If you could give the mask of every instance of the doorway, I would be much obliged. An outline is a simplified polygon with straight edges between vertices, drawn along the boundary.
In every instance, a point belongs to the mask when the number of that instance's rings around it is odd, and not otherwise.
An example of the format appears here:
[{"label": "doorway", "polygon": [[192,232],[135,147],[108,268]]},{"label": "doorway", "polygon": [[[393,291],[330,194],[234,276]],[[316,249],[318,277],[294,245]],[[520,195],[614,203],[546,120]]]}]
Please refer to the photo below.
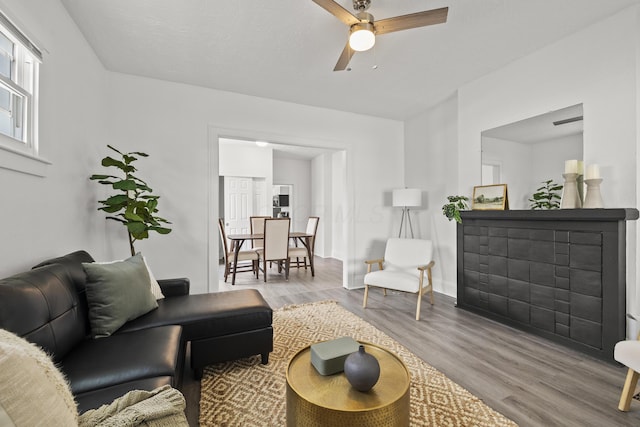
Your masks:
[{"label": "doorway", "polygon": [[[319,216],[321,220],[316,241],[316,254],[321,257],[335,258],[344,261],[348,258],[349,234],[353,217],[344,215],[344,210],[349,201],[346,168],[347,152],[343,149],[299,146],[292,143],[284,144],[278,143],[256,144],[256,140],[240,139],[236,137],[222,137],[219,129],[212,129],[211,145],[213,152],[211,158],[218,165],[218,182],[216,194],[210,200],[217,200],[218,209],[212,208],[214,219],[218,216],[228,215],[225,210],[227,196],[224,182],[229,175],[252,180],[256,194],[253,200],[253,211],[249,206],[249,195],[246,196],[246,218],[252,213],[273,216],[273,196],[280,191],[279,187],[287,186],[289,193],[289,214],[292,218],[300,216],[301,224],[292,223],[292,229],[305,229],[308,216]],[[235,161],[229,162],[227,156],[230,151],[235,151],[243,169],[242,174],[233,173],[228,169]],[[211,264],[209,272],[209,287],[211,291],[217,290],[217,265]],[[295,181],[297,175],[303,169],[310,178],[302,185]],[[347,263],[343,261],[343,287],[347,284]],[[213,244],[219,243],[219,237],[209,234],[214,240]],[[256,185],[264,185],[264,191],[260,190],[256,191]],[[294,179],[287,175],[294,174]],[[230,143],[234,149],[229,149]],[[239,209],[245,209],[241,204]]]}]

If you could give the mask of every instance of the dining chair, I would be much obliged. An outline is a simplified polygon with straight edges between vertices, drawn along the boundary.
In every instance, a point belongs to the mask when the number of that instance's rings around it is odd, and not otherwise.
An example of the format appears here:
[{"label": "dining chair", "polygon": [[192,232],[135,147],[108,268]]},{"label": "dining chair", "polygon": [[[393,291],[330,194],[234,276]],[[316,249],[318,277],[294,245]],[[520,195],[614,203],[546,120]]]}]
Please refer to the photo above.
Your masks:
[{"label": "dining chair", "polygon": [[[430,292],[430,304],[433,305],[432,269],[434,265],[432,258],[432,244],[430,240],[396,238],[392,238],[387,241],[384,258],[365,261],[367,265],[367,273],[364,277],[365,290],[363,304],[363,308],[367,307],[368,291],[371,286],[383,288],[386,297],[386,289],[390,289],[418,294],[415,320],[419,320],[422,297],[425,292]],[[372,271],[372,265],[378,264],[379,271]]]},{"label": "dining chair", "polygon": [[258,253],[262,261],[264,281],[267,282],[267,270],[266,266],[267,262],[276,262],[280,273],[284,267],[285,273],[285,279],[288,280],[289,272],[289,236],[290,218],[266,218],[264,221],[264,247]]},{"label": "dining chair", "polygon": [[[267,218],[272,218],[269,216],[250,216],[250,228],[251,234],[264,234],[264,220]],[[263,248],[264,243],[263,239],[256,239],[252,240],[252,250],[258,250]]]},{"label": "dining chair", "polygon": [[[320,217],[314,216],[310,216],[308,220],[305,232],[312,235],[308,240],[309,248],[309,252],[313,258],[315,251],[314,249],[317,231]],[[303,260],[303,265],[306,270],[310,265],[310,261],[312,261],[307,258],[308,252],[306,247],[298,247],[296,242],[296,247],[291,247],[289,250],[289,254],[291,259],[295,258],[296,267],[300,269],[300,258],[304,259]]]},{"label": "dining chair", "polygon": [[[234,251],[229,249],[223,221],[220,217],[218,222],[220,235],[223,246],[225,267],[224,280],[226,283],[228,275],[235,270],[236,273],[249,271],[253,272],[258,279],[259,271],[259,255],[257,251],[253,250],[243,250],[239,251],[237,261],[243,263],[242,265],[234,265]],[[244,263],[246,261],[251,261],[251,264]]]}]

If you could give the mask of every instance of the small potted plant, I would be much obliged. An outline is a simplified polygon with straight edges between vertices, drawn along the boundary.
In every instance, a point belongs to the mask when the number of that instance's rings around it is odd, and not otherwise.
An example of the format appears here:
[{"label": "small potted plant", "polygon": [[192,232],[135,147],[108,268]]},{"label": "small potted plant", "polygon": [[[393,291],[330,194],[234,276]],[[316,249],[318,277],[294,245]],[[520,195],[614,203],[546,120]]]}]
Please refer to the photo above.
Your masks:
[{"label": "small potted plant", "polygon": [[162,217],[157,216],[158,196],[151,194],[152,190],[146,182],[134,175],[137,170],[132,164],[140,157],[148,157],[147,153],[137,152],[123,153],[108,144],[107,147],[119,154],[122,159],[115,159],[108,156],[102,159],[101,164],[105,167],[115,167],[123,176],[95,174],[90,177],[91,180],[97,180],[101,184],[110,186],[117,193],[99,202],[102,206],[97,209],[113,215],[106,218],[122,223],[127,228],[129,240],[131,255],[135,255],[134,241],[148,238],[150,230],[162,234],[167,234],[172,231],[162,224],[172,224]]},{"label": "small potted plant", "polygon": [[543,185],[536,190],[531,199],[527,199],[531,202],[530,206],[533,211],[538,209],[543,210],[560,209],[561,196],[557,193],[563,189],[563,185],[553,182],[553,180],[542,181]]},{"label": "small potted plant", "polygon": [[469,199],[467,197],[455,195],[456,196],[448,196],[447,199],[450,202],[442,206],[443,213],[449,221],[454,220],[459,223],[462,223],[462,219],[460,215],[460,210],[465,210],[469,208],[467,203]]}]

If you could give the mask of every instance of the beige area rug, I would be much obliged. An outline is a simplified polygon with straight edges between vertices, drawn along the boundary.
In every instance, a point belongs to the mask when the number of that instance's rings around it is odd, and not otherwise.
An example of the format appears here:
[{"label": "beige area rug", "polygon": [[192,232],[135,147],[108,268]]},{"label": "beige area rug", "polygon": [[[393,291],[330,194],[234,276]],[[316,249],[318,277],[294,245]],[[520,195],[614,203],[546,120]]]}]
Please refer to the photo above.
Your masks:
[{"label": "beige area rug", "polygon": [[200,426],[284,426],[286,422],[285,394],[286,390],[286,368],[290,359],[298,350],[313,343],[345,336],[383,346],[400,356],[411,373],[411,409],[410,418],[412,426],[517,426],[513,422],[487,406],[479,399],[416,356],[400,344],[373,326],[331,300],[287,307],[274,311],[274,350],[267,365],[261,365],[259,356],[206,367],[201,384]]}]

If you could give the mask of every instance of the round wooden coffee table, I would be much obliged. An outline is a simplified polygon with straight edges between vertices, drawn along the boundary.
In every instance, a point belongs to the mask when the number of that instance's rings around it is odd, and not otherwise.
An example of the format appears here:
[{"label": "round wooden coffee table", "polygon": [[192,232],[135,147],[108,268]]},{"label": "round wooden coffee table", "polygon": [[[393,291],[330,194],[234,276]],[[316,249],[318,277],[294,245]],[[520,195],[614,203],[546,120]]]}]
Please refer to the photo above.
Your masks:
[{"label": "round wooden coffee table", "polygon": [[343,373],[327,376],[320,375],[312,365],[310,346],[303,349],[290,359],[286,374],[287,385],[286,400],[287,426],[307,427],[320,426],[408,426],[410,407],[410,375],[404,363],[394,354],[377,345],[362,342],[365,346],[366,351],[376,357],[380,364],[380,378],[374,387],[368,392],[360,392],[352,388]]}]

